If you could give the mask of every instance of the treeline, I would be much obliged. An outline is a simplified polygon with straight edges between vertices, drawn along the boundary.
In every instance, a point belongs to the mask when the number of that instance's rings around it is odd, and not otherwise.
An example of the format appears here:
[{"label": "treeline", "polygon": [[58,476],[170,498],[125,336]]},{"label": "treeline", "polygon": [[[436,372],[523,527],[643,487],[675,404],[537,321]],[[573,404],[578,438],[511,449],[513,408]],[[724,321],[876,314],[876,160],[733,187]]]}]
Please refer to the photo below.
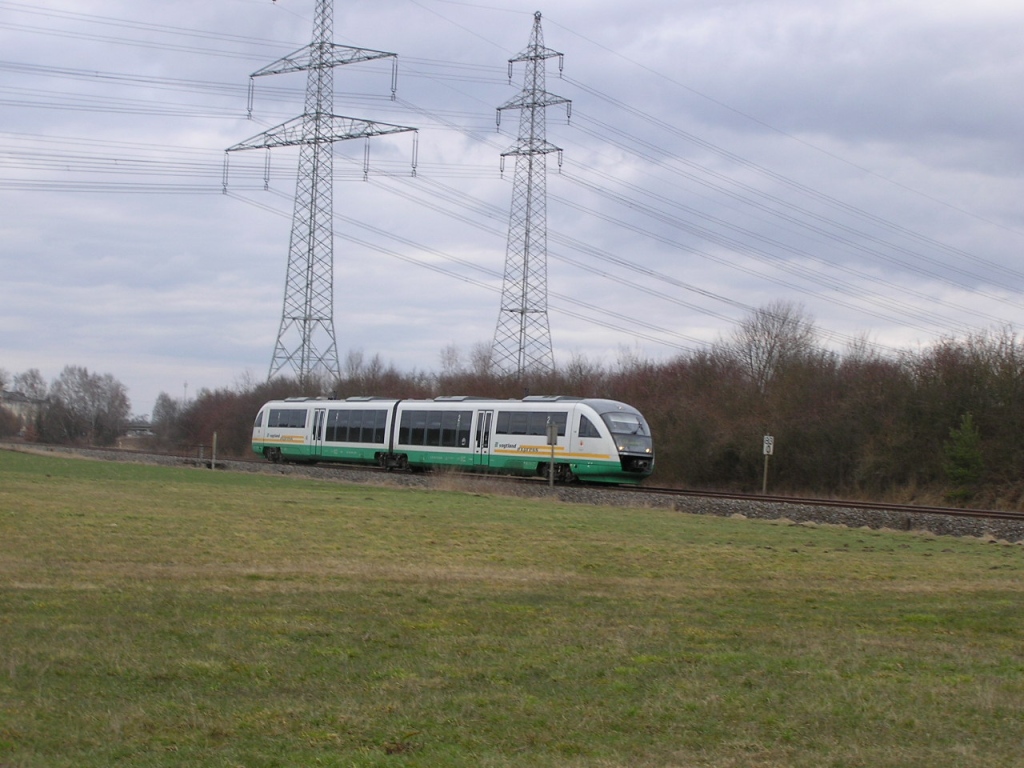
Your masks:
[{"label": "treeline", "polygon": [[776,303],[753,313],[731,336],[705,349],[657,363],[628,353],[610,368],[578,357],[557,372],[520,381],[490,375],[486,348],[478,348],[464,361],[454,347],[442,351],[440,373],[403,373],[375,358],[350,353],[340,382],[282,380],[201,391],[187,404],[161,393],[151,418],[155,440],[168,447],[209,445],[215,431],[222,455],[248,453],[252,421],[265,400],[290,396],[344,397],[366,395],[413,398],[460,394],[516,399],[527,394],[561,394],[622,400],[638,407],[651,423],[657,454],[654,484],[758,492],[762,486],[764,435],[775,437],[768,482],[770,492],[847,497],[948,500],[1019,507],[1024,496],[1021,474],[1024,467],[1024,344],[1010,328],[943,340],[922,349],[892,353],[864,341],[837,352],[823,345],[812,321],[794,304]]},{"label": "treeline", "polygon": [[0,389],[15,398],[0,406],[0,437],[18,435],[30,441],[58,444],[93,445],[112,445],[123,435],[130,416],[130,403],[125,386],[110,374],[92,373],[85,367],[69,365],[48,385],[37,368],[11,377],[0,369]]},{"label": "treeline", "polygon": [[763,436],[774,436],[775,451],[768,470],[771,492],[864,497],[915,498],[923,495],[967,502],[1019,505],[1024,489],[1019,480],[1024,464],[1024,341],[1009,329],[941,341],[927,348],[892,354],[863,341],[837,353],[823,346],[812,321],[796,306],[778,302],[754,313],[732,335],[707,349],[658,363],[627,353],[611,368],[578,357],[555,373],[519,381],[490,375],[486,349],[477,349],[464,361],[453,347],[442,351],[440,373],[402,373],[376,356],[349,355],[341,381],[303,383],[284,379],[230,389],[202,392],[186,406],[163,393],[153,416],[154,430],[169,443],[208,443],[216,430],[221,451],[243,454],[249,450],[251,423],[261,404],[269,399],[300,395],[344,398],[363,395],[416,398],[461,394],[514,399],[529,394],[560,394],[617,399],[636,405],[650,421],[657,450],[656,483],[696,488],[759,491],[763,482]]}]

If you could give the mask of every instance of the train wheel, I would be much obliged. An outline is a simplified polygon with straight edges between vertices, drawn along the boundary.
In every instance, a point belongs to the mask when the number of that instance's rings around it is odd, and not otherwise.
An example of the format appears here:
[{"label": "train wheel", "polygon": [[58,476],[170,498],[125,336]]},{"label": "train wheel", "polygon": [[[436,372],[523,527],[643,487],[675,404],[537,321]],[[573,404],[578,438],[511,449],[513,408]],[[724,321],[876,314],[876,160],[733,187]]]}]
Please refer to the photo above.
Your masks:
[{"label": "train wheel", "polygon": [[577,479],[569,465],[563,464],[556,464],[556,478],[558,482],[567,484],[575,482]]},{"label": "train wheel", "polygon": [[273,463],[281,463],[281,456],[280,449],[270,448],[264,448],[264,455],[267,460]]}]

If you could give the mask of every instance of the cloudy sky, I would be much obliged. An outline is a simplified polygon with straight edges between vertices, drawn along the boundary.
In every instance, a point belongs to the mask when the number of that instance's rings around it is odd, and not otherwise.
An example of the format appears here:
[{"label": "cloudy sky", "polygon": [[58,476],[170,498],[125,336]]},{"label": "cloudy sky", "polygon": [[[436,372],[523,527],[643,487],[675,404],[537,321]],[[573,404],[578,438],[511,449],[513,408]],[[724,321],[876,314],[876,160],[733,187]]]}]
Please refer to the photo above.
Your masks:
[{"label": "cloudy sky", "polygon": [[[662,360],[726,338],[751,310],[781,299],[801,306],[836,350],[861,337],[885,350],[915,348],[945,337],[1024,322],[1024,4],[1007,0],[836,0],[638,0],[633,3],[561,0],[550,7],[502,0],[378,0],[335,4],[335,43],[398,53],[398,98],[391,100],[391,65],[369,62],[335,69],[335,113],[419,128],[416,176],[410,134],[373,140],[366,181],[362,140],[335,146],[335,322],[342,365],[350,352],[377,355],[402,370],[438,371],[446,347],[468,354],[492,339],[498,311],[512,188],[512,164],[501,174],[499,156],[516,141],[517,113],[505,113],[498,131],[494,110],[522,89],[522,65],[508,78],[507,60],[527,47],[535,10],[542,11],[546,46],[565,53],[563,73],[549,60],[546,90],[572,100],[571,121],[562,107],[548,109],[547,138],[564,149],[564,165],[548,164],[549,320],[558,364],[579,356],[611,367],[626,355]],[[274,149],[264,190],[265,152],[232,153],[224,194],[224,149],[301,113],[305,76],[294,74],[257,79],[252,119],[246,119],[249,74],[310,42],[314,0],[41,0],[0,1],[0,367],[13,375],[35,367],[50,381],[68,363],[115,376],[127,385],[135,413],[147,413],[161,390],[177,397],[266,377],[280,320],[298,152]]]}]

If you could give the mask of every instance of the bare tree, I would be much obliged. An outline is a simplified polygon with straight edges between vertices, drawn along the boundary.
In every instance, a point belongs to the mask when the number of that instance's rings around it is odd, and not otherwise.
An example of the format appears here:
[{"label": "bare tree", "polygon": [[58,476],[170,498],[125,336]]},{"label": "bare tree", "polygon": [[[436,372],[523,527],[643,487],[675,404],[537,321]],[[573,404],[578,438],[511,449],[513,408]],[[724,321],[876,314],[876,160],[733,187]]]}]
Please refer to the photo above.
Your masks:
[{"label": "bare tree", "polygon": [[566,390],[565,394],[584,396],[594,396],[600,394],[603,386],[605,386],[606,373],[601,365],[590,361],[584,354],[573,354],[568,364],[564,366],[560,372]]},{"label": "bare tree", "polygon": [[485,376],[491,371],[492,367],[493,347],[489,342],[478,342],[472,349],[470,353],[470,369],[472,373],[478,376]]},{"label": "bare tree", "polygon": [[727,351],[740,363],[750,380],[762,395],[766,393],[771,383],[783,365],[790,362],[806,360],[816,352],[816,330],[812,319],[806,315],[801,306],[787,301],[773,301],[765,307],[759,308],[734,331],[732,339],[726,346]]},{"label": "bare tree", "polygon": [[151,422],[153,430],[161,440],[170,441],[177,439],[180,430],[179,423],[183,411],[181,401],[174,399],[165,392],[161,392],[156,399],[152,413]]},{"label": "bare tree", "polygon": [[348,380],[356,380],[362,373],[364,365],[364,352],[358,349],[356,350],[349,350],[345,359],[344,378]]},{"label": "bare tree", "polygon": [[19,392],[32,399],[40,401],[46,399],[48,387],[45,380],[38,369],[33,368],[14,376],[13,383],[14,389]]},{"label": "bare tree", "polygon": [[445,346],[440,352],[441,378],[457,375],[463,373],[464,369],[461,359],[461,354],[458,346],[453,343]]},{"label": "bare tree", "polygon": [[44,440],[55,442],[81,442],[103,444],[113,443],[120,435],[130,413],[130,403],[124,385],[109,374],[91,374],[86,368],[77,366],[66,366],[60,375],[51,385],[49,391],[50,402],[44,411],[42,436]]}]

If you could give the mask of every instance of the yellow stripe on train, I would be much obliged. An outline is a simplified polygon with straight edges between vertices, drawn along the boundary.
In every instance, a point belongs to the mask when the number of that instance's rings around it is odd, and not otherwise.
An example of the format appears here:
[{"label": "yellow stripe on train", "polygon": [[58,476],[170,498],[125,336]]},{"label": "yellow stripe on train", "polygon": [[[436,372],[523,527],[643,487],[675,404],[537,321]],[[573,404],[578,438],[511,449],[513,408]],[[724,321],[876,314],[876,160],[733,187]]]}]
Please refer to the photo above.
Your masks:
[{"label": "yellow stripe on train", "polygon": [[[535,450],[515,450],[495,449],[491,453],[505,456],[535,456],[539,458],[550,457],[550,447],[546,447]],[[609,460],[613,457],[608,454],[566,453],[561,447],[556,447],[555,455],[557,459],[596,460]]]}]

